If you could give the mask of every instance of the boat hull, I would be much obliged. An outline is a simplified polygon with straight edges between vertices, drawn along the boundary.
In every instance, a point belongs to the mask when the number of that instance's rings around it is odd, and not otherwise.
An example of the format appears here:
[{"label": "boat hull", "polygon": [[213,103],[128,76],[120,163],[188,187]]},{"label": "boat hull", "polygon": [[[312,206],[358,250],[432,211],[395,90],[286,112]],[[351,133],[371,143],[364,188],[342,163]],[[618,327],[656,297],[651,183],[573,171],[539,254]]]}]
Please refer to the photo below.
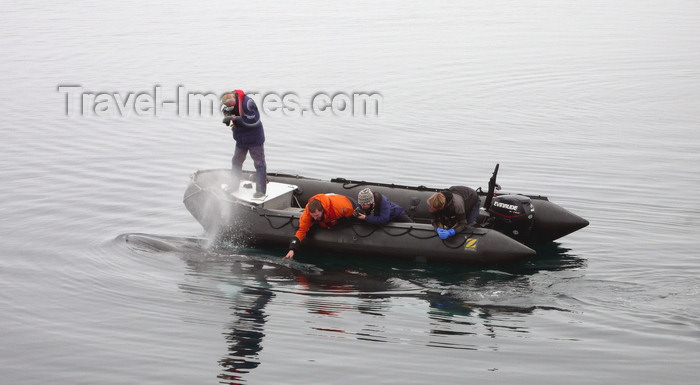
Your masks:
[{"label": "boat hull", "polygon": [[[329,230],[316,226],[310,231],[302,244],[302,250],[315,249],[354,255],[367,255],[427,262],[435,261],[477,265],[509,263],[529,258],[535,256],[535,251],[494,230],[478,228],[472,228],[446,240],[440,239],[430,224],[404,223],[392,223],[382,226],[369,225],[364,222],[349,220]],[[250,244],[288,246],[296,231],[301,210],[297,213],[257,208],[239,210],[237,218],[242,226],[232,226],[227,233],[231,234],[235,233],[239,239]]]},{"label": "boat hull", "polygon": [[[359,255],[428,262],[447,262],[472,265],[491,265],[511,263],[531,258],[537,254],[534,250],[492,229],[472,227],[446,240],[439,239],[430,223],[392,223],[382,226],[370,225],[362,221],[351,219],[329,230],[314,226],[302,244],[301,253],[305,250],[321,250],[353,255]],[[220,187],[228,181],[228,173],[217,170],[206,170],[194,174],[184,196],[184,203],[187,208],[209,234],[243,244],[287,247],[297,229],[299,217],[303,209],[299,207],[271,208],[238,199]],[[307,183],[303,189],[310,189]]]}]

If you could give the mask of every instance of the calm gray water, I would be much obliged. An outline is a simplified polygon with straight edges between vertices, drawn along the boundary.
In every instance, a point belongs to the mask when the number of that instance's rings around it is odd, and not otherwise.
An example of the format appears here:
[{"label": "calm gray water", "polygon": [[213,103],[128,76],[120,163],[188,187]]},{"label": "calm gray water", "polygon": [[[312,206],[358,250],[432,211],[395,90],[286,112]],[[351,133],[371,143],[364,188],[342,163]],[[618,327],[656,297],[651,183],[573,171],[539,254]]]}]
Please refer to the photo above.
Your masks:
[{"label": "calm gray water", "polygon": [[[1,93],[0,167],[5,180],[0,187],[1,384],[429,384],[487,383],[494,384],[690,384],[700,375],[700,285],[697,247],[699,186],[700,6],[694,1],[549,2],[518,0],[503,2],[442,2],[431,5],[408,1],[330,3],[300,2],[170,2],[151,6],[137,1],[85,3],[28,1],[6,6],[0,17],[3,85]],[[229,167],[233,141],[217,114],[154,100],[176,101],[179,88],[189,93],[218,94],[237,88],[264,95],[294,95],[300,106],[309,106],[314,95],[380,94],[379,114],[348,114],[337,104],[331,114],[275,110],[271,100],[264,115],[268,169],[324,178],[339,177],[443,187],[455,184],[485,187],[495,163],[500,163],[499,183],[507,190],[542,195],[591,221],[591,226],[543,248],[537,260],[509,268],[475,269],[357,260],[351,255],[309,255],[291,264],[279,260],[284,250],[251,249],[211,243],[180,201],[194,170]]]}]

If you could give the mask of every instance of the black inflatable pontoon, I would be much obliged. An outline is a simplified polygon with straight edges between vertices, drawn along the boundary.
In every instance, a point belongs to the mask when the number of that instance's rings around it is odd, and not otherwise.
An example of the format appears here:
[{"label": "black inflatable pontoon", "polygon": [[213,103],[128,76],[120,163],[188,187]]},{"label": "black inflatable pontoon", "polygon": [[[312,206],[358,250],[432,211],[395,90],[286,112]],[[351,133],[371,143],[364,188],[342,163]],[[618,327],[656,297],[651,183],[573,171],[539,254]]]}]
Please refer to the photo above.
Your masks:
[{"label": "black inflatable pontoon", "polygon": [[[476,265],[511,263],[532,257],[537,253],[528,246],[554,240],[588,225],[588,221],[549,201],[546,197],[496,193],[497,166],[489,185],[489,192],[478,191],[484,204],[480,211],[479,224],[445,240],[440,240],[430,223],[426,199],[440,189],[421,186],[407,186],[340,179],[325,180],[275,173],[268,174],[267,196],[259,199],[254,198],[254,181],[243,180],[237,192],[230,193],[231,174],[229,169],[201,170],[193,174],[183,200],[186,207],[211,236],[226,237],[245,244],[287,246],[295,233],[300,215],[308,199],[317,193],[338,193],[356,199],[358,191],[368,186],[403,207],[416,223],[392,223],[382,226],[373,226],[360,221],[349,221],[330,230],[314,227],[302,244],[299,256],[304,250],[315,249],[362,255],[372,255],[421,261],[445,261]],[[254,179],[254,173],[244,171],[244,179]]]}]

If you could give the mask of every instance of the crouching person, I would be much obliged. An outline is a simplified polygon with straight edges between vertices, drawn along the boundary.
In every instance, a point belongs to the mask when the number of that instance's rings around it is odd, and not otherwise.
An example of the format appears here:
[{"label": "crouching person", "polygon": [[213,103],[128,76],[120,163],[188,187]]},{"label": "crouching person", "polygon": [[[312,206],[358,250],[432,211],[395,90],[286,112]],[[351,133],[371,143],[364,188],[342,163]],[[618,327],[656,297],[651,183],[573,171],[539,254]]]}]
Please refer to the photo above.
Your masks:
[{"label": "crouching person", "polygon": [[314,224],[318,224],[323,227],[329,229],[336,225],[343,219],[352,217],[355,209],[355,205],[350,198],[342,195],[332,194],[317,194],[309,199],[299,219],[299,227],[294,237],[290,243],[289,250],[284,258],[292,259],[296,251],[310,229]]},{"label": "crouching person", "polygon": [[453,186],[448,189],[433,194],[427,201],[432,219],[432,223],[438,235],[442,239],[446,239],[462,231],[469,225],[475,224],[478,217],[480,204],[480,199],[475,190],[465,186]]},{"label": "crouching person", "polygon": [[391,201],[380,193],[374,192],[367,187],[358,193],[358,203],[363,210],[356,215],[358,219],[363,220],[370,224],[383,225],[389,222],[413,222],[401,206]]}]

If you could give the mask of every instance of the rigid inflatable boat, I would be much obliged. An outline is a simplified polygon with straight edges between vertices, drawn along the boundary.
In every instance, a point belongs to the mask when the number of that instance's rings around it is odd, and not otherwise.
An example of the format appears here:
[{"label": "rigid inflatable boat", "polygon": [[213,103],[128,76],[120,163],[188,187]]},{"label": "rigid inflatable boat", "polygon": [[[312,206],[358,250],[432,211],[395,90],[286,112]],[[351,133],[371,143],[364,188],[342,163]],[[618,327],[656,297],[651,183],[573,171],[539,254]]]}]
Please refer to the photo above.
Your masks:
[{"label": "rigid inflatable boat", "polygon": [[237,189],[231,188],[231,169],[201,170],[193,173],[182,202],[210,236],[222,237],[249,245],[288,246],[298,226],[298,220],[309,198],[319,193],[341,194],[356,199],[359,191],[367,186],[402,206],[415,223],[390,223],[382,226],[370,225],[363,221],[351,219],[329,230],[313,225],[296,256],[302,256],[305,250],[322,250],[350,254],[407,259],[418,261],[444,261],[475,265],[512,263],[533,257],[536,253],[530,246],[552,241],[588,225],[588,221],[540,196],[501,193],[496,183],[497,165],[486,192],[477,188],[482,204],[477,224],[445,240],[440,239],[430,223],[430,217],[426,201],[431,194],[444,189],[347,180],[342,178],[325,180],[287,174],[268,173],[267,195],[258,199],[254,197],[255,185],[253,172],[245,171]]}]

